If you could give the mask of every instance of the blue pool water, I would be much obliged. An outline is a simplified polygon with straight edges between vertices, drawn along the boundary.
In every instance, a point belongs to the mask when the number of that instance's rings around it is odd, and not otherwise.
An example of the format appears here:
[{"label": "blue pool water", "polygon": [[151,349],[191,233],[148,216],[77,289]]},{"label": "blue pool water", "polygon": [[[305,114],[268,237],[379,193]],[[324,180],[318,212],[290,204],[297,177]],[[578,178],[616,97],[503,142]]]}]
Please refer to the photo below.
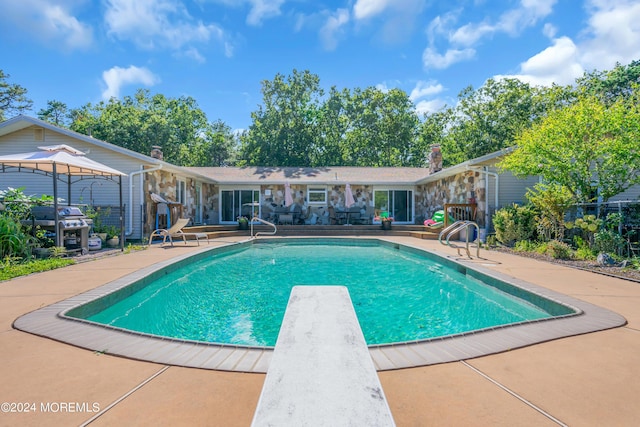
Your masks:
[{"label": "blue pool water", "polygon": [[[503,325],[552,317],[538,296],[523,300],[495,287],[483,283],[450,267],[438,263],[414,250],[400,250],[401,246],[381,245],[366,242],[324,241],[316,239],[278,243],[257,243],[214,255],[172,270],[136,292],[107,306],[101,303],[99,309],[80,310],[84,315],[68,314],[95,322],[145,333],[190,340],[241,345],[274,346],[291,290],[294,285],[343,285],[347,286],[368,345],[427,339]],[[523,291],[518,289],[513,293],[522,295]]]}]

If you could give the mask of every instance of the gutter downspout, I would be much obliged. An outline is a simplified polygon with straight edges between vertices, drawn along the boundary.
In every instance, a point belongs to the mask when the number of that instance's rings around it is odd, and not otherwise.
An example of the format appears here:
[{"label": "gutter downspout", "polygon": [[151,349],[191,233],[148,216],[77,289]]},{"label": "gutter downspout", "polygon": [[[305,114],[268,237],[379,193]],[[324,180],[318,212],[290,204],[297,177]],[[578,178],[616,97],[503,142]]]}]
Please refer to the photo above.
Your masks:
[{"label": "gutter downspout", "polygon": [[141,170],[132,172],[128,175],[129,179],[129,190],[128,194],[129,202],[129,217],[127,230],[125,234],[128,238],[133,232],[133,179],[135,175],[140,175],[140,204],[141,214],[142,216],[143,200],[143,176],[145,173],[152,172],[163,169],[163,164],[158,165],[149,169],[144,169],[144,166],[141,165]]}]

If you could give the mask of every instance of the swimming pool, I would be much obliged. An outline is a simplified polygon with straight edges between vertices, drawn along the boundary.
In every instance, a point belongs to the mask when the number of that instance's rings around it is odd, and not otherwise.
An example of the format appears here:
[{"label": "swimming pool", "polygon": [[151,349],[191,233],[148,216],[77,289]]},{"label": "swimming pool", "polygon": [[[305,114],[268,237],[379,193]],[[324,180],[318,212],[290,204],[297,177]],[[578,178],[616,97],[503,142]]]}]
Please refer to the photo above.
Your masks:
[{"label": "swimming pool", "polygon": [[[208,246],[177,248],[149,248],[149,252],[126,255],[147,264],[154,251],[169,250],[176,254],[169,259],[142,266],[136,271],[61,301],[25,314],[14,320],[13,327],[19,330],[97,352],[169,365],[227,371],[265,373],[268,369],[273,353],[271,347],[219,344],[158,336],[101,324],[68,315],[91,315],[156,281],[176,269],[223,252],[232,252],[266,241],[293,241],[301,238],[275,238],[267,237],[255,240],[213,239]],[[448,266],[462,274],[490,284],[496,288],[537,300],[536,305],[552,309],[558,305],[573,309],[571,314],[489,328],[458,334],[393,344],[368,345],[376,370],[382,371],[457,361],[516,349],[550,340],[614,328],[626,324],[626,319],[614,312],[535,284],[500,273],[492,268],[497,265],[489,252],[484,259],[467,260],[442,252],[439,244],[418,239],[387,236],[383,238],[354,238],[359,241],[376,242],[408,252],[417,252]],[[115,263],[106,259],[95,261],[101,265]],[[343,241],[354,241],[350,238]]]},{"label": "swimming pool", "polygon": [[138,332],[179,339],[236,345],[271,346],[275,343],[293,285],[347,285],[366,341],[370,346],[429,339],[576,313],[573,309],[512,286],[488,284],[459,270],[456,264],[448,265],[438,262],[423,251],[415,251],[403,246],[364,240],[299,239],[283,241],[270,240],[225,250],[177,268],[133,291],[128,289],[70,311],[66,315],[110,326]]}]

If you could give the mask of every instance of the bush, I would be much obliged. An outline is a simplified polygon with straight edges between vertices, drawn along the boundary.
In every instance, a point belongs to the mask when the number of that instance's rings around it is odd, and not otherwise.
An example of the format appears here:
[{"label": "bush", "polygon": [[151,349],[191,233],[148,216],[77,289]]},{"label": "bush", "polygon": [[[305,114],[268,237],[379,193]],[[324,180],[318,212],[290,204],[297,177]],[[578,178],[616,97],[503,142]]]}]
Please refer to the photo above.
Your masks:
[{"label": "bush", "polygon": [[534,210],[526,206],[520,206],[514,205],[497,210],[493,218],[493,224],[496,231],[496,237],[499,242],[508,246],[512,246],[516,241],[530,240],[535,234],[535,214]]},{"label": "bush", "polygon": [[531,240],[520,240],[515,243],[515,245],[514,250],[520,252],[534,252],[537,248],[539,245],[538,243],[530,241]]},{"label": "bush", "polygon": [[0,213],[0,259],[11,258],[29,258],[31,254],[31,249],[33,238],[29,235],[24,233],[22,229],[21,224],[9,216],[1,215]]},{"label": "bush", "polygon": [[627,243],[625,239],[620,236],[617,232],[608,229],[604,229],[594,234],[594,239],[593,250],[597,253],[602,252],[612,254],[621,255]]},{"label": "bush", "polygon": [[573,258],[573,251],[571,247],[566,243],[555,240],[552,240],[546,243],[546,254],[550,256],[555,259],[568,260]]}]

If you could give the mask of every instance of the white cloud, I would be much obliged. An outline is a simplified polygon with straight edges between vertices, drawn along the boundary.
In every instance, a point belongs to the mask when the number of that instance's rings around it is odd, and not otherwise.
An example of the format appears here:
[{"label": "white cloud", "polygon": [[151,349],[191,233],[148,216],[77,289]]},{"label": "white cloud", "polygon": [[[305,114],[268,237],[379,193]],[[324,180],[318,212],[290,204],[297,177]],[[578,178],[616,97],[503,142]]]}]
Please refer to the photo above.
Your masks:
[{"label": "white cloud", "polygon": [[420,99],[440,93],[444,90],[444,87],[439,83],[432,81],[429,82],[425,81],[418,81],[416,85],[409,95],[410,100],[414,102]]},{"label": "white cloud", "polygon": [[640,48],[640,3],[634,0],[625,0],[611,1],[593,0],[588,2],[592,13],[586,33],[586,39],[579,44],[582,62],[587,69],[594,69],[603,70],[611,68],[618,62],[624,64],[639,58]]},{"label": "white cloud", "polygon": [[91,26],[80,21],[73,15],[70,3],[60,3],[56,4],[48,0],[20,0],[18,1],[8,1],[0,2],[0,13],[3,17],[3,25],[15,26],[23,36],[33,37],[46,44],[68,50],[85,49],[93,44],[93,31]]},{"label": "white cloud", "polygon": [[363,19],[367,19],[380,14],[386,10],[389,6],[393,5],[394,1],[392,0],[357,0],[353,8],[354,14],[355,19],[359,20]]},{"label": "white cloud", "polygon": [[417,103],[415,107],[416,112],[421,116],[427,114],[436,112],[442,109],[442,108],[448,104],[444,100],[440,99],[436,99],[432,100],[424,100]]},{"label": "white cloud", "polygon": [[[455,63],[471,59],[475,56],[475,46],[483,39],[498,33],[506,33],[513,36],[517,35],[525,29],[534,25],[541,19],[549,15],[552,11],[557,0],[521,0],[520,5],[501,14],[495,22],[488,18],[476,23],[468,23],[457,28],[453,28],[462,11],[456,10],[434,18],[430,23],[427,29],[429,40],[429,45],[423,53],[423,63],[426,68],[435,68],[444,69]],[[449,44],[445,54],[438,53],[435,47],[439,38],[445,38]]]},{"label": "white cloud", "polygon": [[428,69],[432,68],[439,69],[446,69],[452,64],[473,58],[475,55],[475,50],[470,48],[460,50],[458,49],[449,49],[444,55],[440,54],[432,47],[428,47],[424,50],[422,58],[424,67]]},{"label": "white cloud", "polygon": [[512,78],[516,78],[533,85],[549,86],[554,83],[561,85],[565,85],[572,84],[576,78],[582,75],[584,71],[582,67],[579,63],[578,51],[577,47],[572,40],[566,37],[561,37],[553,41],[553,45],[543,50],[520,65],[520,74],[504,76],[496,76],[496,78],[508,77]]},{"label": "white cloud", "polygon": [[[591,0],[589,4],[590,17],[587,28],[582,31],[580,41],[577,43],[565,36],[552,39],[552,45],[520,64],[519,72],[513,75],[496,77],[514,77],[531,84],[548,86],[554,83],[562,85],[572,84],[587,71],[612,69],[617,63],[625,65],[638,58],[640,42],[640,4],[634,1],[619,0],[613,4],[606,0]],[[553,37],[556,31],[554,27],[545,26],[543,34]]]},{"label": "white cloud", "polygon": [[102,76],[106,87],[102,94],[103,100],[108,100],[113,97],[119,98],[121,88],[126,85],[137,84],[141,84],[147,86],[152,86],[159,83],[160,79],[146,68],[142,67],[130,66],[127,68],[123,68],[116,66],[108,70],[104,71]]},{"label": "white cloud", "polygon": [[284,2],[284,0],[248,0],[251,5],[251,9],[247,17],[247,23],[254,26],[261,25],[263,20],[280,15],[281,14],[280,7]]},{"label": "white cloud", "polygon": [[231,7],[242,7],[246,5],[250,5],[250,9],[246,19],[246,23],[253,26],[260,26],[264,20],[281,15],[280,7],[284,4],[285,0],[209,0],[215,3]]},{"label": "white cloud", "polygon": [[[205,24],[201,22],[195,22],[182,3],[175,0],[105,0],[106,13],[104,18],[109,33],[121,40],[130,40],[138,46],[145,49],[165,48],[167,47],[176,50],[184,48],[188,49],[191,43],[208,43],[212,38],[224,46],[228,42],[226,33],[222,28],[214,24]],[[228,49],[224,49],[228,55]]]},{"label": "white cloud", "polygon": [[325,23],[320,30],[320,35],[323,45],[326,50],[334,50],[338,44],[337,38],[343,31],[343,27],[348,23],[350,18],[349,11],[345,9],[338,9],[335,13],[331,14],[327,19]]}]

